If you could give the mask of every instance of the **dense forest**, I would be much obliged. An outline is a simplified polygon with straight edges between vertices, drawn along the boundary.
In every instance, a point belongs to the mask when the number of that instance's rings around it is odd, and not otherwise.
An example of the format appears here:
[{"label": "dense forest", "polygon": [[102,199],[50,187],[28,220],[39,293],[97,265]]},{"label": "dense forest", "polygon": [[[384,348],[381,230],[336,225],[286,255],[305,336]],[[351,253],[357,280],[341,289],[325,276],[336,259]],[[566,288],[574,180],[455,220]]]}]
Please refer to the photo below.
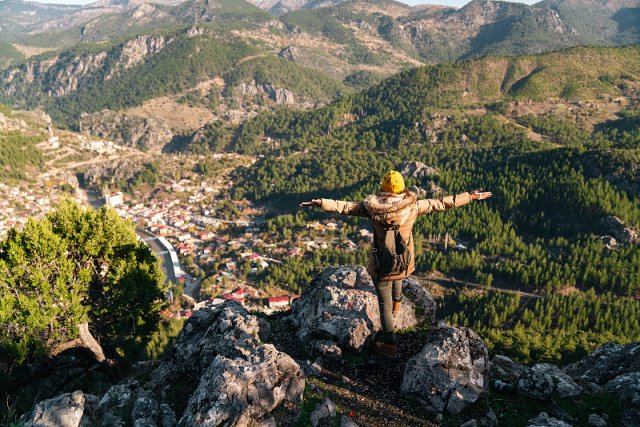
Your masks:
[{"label": "dense forest", "polygon": [[572,362],[606,342],[616,342],[624,344],[640,340],[640,301],[628,298],[622,298],[610,292],[598,297],[592,289],[584,294],[568,295],[554,295],[538,299],[511,294],[488,291],[481,294],[466,295],[462,293],[445,298],[445,309],[443,313],[451,324],[469,326],[482,335],[490,350],[500,354],[509,354],[522,362],[543,361],[554,363],[565,363]]}]

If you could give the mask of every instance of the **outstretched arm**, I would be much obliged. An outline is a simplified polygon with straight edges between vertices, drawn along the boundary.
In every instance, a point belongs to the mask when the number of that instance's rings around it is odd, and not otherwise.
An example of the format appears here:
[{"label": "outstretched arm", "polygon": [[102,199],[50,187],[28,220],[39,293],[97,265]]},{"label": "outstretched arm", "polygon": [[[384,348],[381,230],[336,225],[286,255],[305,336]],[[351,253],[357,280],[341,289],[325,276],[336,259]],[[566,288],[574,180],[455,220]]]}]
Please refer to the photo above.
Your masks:
[{"label": "outstretched arm", "polygon": [[300,203],[301,207],[313,206],[329,212],[336,212],[343,215],[360,216],[366,217],[369,216],[362,203],[351,202],[328,199],[314,199],[313,201]]},{"label": "outstretched arm", "polygon": [[470,193],[466,192],[453,196],[439,198],[420,200],[417,202],[418,206],[418,214],[425,214],[437,211],[441,211],[452,208],[462,206],[469,203],[473,200],[483,200],[492,196],[492,192],[484,192],[481,190],[475,190]]}]

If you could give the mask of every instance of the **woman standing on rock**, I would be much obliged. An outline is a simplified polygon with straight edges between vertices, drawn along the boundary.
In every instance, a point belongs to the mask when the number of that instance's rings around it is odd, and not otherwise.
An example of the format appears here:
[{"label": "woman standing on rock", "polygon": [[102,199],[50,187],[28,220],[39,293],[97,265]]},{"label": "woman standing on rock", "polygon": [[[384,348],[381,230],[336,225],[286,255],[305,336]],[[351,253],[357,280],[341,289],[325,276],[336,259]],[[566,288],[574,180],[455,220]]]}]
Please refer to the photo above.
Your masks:
[{"label": "woman standing on rock", "polygon": [[473,200],[481,200],[491,197],[493,193],[477,191],[441,198],[418,200],[417,194],[406,189],[402,175],[396,171],[391,171],[382,178],[380,193],[368,196],[362,203],[322,199],[315,199],[310,202],[303,202],[299,206],[316,206],[325,211],[336,212],[343,215],[360,216],[370,218],[373,224],[374,232],[373,248],[369,258],[368,272],[373,279],[378,298],[383,333],[379,335],[374,343],[376,353],[393,358],[397,356],[396,343],[393,324],[393,316],[399,311],[402,294],[402,279],[414,272],[414,246],[412,228],[418,215],[444,210],[465,205]]}]

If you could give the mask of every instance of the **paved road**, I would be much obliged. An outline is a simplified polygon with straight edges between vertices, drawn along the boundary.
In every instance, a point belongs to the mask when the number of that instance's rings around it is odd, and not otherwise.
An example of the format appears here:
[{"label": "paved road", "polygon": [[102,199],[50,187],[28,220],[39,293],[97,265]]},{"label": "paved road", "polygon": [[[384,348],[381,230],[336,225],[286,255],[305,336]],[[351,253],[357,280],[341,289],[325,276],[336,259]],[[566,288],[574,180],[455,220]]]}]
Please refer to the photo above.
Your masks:
[{"label": "paved road", "polygon": [[[168,280],[172,283],[177,284],[178,282],[173,270],[170,256],[165,247],[159,243],[155,235],[145,230],[136,228],[136,234],[149,245],[153,252],[160,256],[162,260],[163,270]],[[182,270],[185,271],[185,275],[186,279],[185,284],[184,294],[197,301],[199,295],[201,280],[195,279],[190,275],[186,273],[185,269],[181,266]],[[98,198],[94,191],[90,190],[78,189],[81,198],[91,205],[95,209],[99,209],[103,204],[102,200]]]}]

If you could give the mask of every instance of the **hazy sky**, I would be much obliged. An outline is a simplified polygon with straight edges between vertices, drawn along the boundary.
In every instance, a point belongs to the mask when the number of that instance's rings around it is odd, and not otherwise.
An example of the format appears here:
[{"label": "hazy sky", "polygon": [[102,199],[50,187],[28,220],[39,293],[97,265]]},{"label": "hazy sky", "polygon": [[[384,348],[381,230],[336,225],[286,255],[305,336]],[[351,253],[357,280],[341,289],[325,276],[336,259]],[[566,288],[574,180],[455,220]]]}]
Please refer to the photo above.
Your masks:
[{"label": "hazy sky", "polygon": [[[412,5],[421,4],[438,4],[454,6],[458,7],[462,6],[468,2],[468,0],[398,0],[404,3]],[[87,4],[92,2],[96,0],[36,0],[45,3],[51,3],[74,4]],[[519,2],[530,4],[532,4],[540,0],[524,0]],[[512,0],[515,1],[520,1],[518,0]]]}]

